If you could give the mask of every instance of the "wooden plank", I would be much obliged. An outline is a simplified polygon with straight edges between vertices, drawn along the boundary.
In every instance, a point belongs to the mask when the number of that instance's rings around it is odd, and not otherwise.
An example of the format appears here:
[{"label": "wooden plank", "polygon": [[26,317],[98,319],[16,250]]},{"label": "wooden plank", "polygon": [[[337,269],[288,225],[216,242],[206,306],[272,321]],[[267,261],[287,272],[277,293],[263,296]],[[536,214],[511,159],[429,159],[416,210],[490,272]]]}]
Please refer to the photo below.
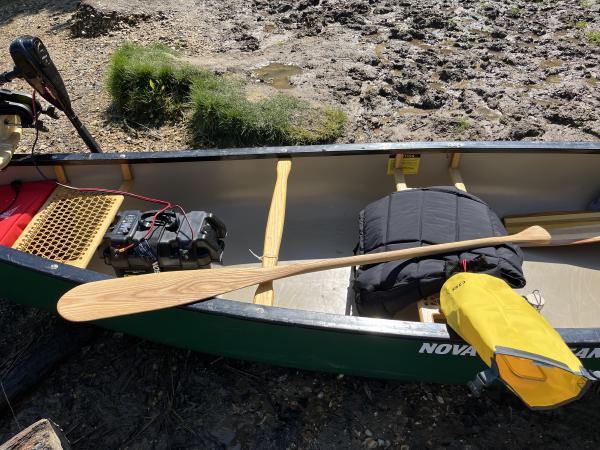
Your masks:
[{"label": "wooden plank", "polygon": [[124,164],[120,164],[120,168],[122,176],[122,180],[126,182],[134,180],[133,179],[133,175],[132,173],[130,164],[126,163],[122,163]]},{"label": "wooden plank", "polygon": [[[291,167],[291,159],[280,159],[277,163],[277,177],[274,189],[265,232],[265,237],[262,261],[262,267],[274,267],[277,265],[280,247],[284,228],[287,193],[287,183]],[[252,303],[266,305],[273,305],[274,301],[274,294],[272,281],[259,284]]]},{"label": "wooden plank", "polygon": [[70,450],[71,446],[59,427],[48,419],[41,419],[28,427],[10,439],[0,446],[0,450]]},{"label": "wooden plank", "polygon": [[439,292],[437,295],[433,295],[422,299],[417,302],[417,305],[419,316],[420,321],[426,323],[445,323],[446,321],[444,314],[440,310],[440,303]]},{"label": "wooden plank", "polygon": [[62,184],[68,184],[69,182],[66,172],[63,166],[59,165],[53,166],[55,175],[57,181]]},{"label": "wooden plank", "polygon": [[577,211],[575,212],[547,212],[522,215],[505,216],[503,220],[506,228],[509,233],[518,232],[532,225],[539,225],[550,230],[558,230],[562,228],[591,227],[600,226],[600,212],[586,211]]}]

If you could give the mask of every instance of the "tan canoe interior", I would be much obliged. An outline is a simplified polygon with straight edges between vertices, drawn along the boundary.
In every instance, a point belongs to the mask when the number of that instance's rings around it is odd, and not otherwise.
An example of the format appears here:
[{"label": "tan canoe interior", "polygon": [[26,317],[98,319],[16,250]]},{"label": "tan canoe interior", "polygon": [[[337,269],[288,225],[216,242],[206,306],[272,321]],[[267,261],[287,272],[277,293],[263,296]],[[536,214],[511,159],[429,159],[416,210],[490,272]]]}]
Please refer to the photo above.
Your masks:
[{"label": "tan canoe interior", "polygon": [[[71,184],[82,187],[118,188],[125,185],[128,191],[179,203],[187,210],[206,210],[217,214],[228,226],[228,234],[224,258],[224,264],[259,264],[253,253],[262,254],[265,226],[276,177],[276,159],[253,159],[143,164],[132,164],[133,179],[124,185],[119,165],[71,165],[63,167]],[[279,258],[282,265],[289,261],[351,255],[357,240],[357,216],[364,206],[396,189],[395,178],[386,173],[389,155],[353,155],[349,156],[293,158],[288,183],[285,225]],[[600,155],[468,153],[461,156],[459,170],[467,190],[488,202],[499,216],[555,211],[584,211],[590,201],[600,195]],[[556,327],[600,327],[600,244],[526,250],[525,272],[527,284],[522,293],[540,290],[546,303],[541,313]],[[275,306],[352,315],[352,293],[349,287],[350,269],[339,269],[280,280],[274,283]],[[404,177],[408,187],[453,184],[448,170],[451,154],[422,154],[419,174]],[[0,173],[0,185],[16,179],[26,181],[40,179],[33,168],[16,166]],[[252,287],[221,296],[229,299],[251,302],[256,288]],[[154,205],[127,198],[120,209],[153,209]],[[87,268],[113,275],[111,267],[105,265],[99,257],[95,257]],[[414,310],[404,312],[404,320],[419,320]],[[52,167],[43,167],[49,177],[55,177]]]}]

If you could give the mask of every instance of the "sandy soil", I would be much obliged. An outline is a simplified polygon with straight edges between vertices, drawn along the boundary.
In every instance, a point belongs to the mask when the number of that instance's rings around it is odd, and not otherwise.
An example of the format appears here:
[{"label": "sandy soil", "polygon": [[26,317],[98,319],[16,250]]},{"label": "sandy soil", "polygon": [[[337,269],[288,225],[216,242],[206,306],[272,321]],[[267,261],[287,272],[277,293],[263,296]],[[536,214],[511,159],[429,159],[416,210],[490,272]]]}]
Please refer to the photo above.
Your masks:
[{"label": "sandy soil", "polygon": [[[77,112],[107,151],[182,149],[190,146],[182,124],[170,124],[151,130],[115,117],[102,84],[108,57],[123,40],[166,43],[197,64],[247,77],[259,87],[269,83],[274,69],[266,72],[258,70],[274,62],[294,66],[289,81],[275,73],[274,83],[292,95],[338,105],[350,115],[343,142],[399,140],[476,139],[597,140],[600,136],[598,85],[600,46],[588,42],[589,30],[600,31],[599,4],[593,1],[543,1],[397,0],[369,1],[216,0],[132,1],[105,0],[77,10],[78,1],[5,0],[0,7],[0,49],[7,49],[12,38],[25,33],[41,36],[62,73]],[[61,425],[76,449],[119,448],[396,448],[404,450],[426,448],[598,448],[600,401],[593,391],[577,403],[552,412],[530,412],[505,390],[492,391],[473,399],[463,387],[400,383],[284,369],[172,349],[116,333],[104,332],[101,338],[71,358],[28,395],[13,405],[15,417],[4,406],[0,416],[0,442],[40,417],[49,417]],[[49,331],[54,320],[49,315],[0,302],[0,374],[38,336]],[[84,151],[83,145],[65,118],[45,121],[52,131],[43,135],[39,147],[41,152]],[[0,68],[11,68],[8,51],[0,52]],[[26,152],[31,142],[30,132],[20,149]]]}]

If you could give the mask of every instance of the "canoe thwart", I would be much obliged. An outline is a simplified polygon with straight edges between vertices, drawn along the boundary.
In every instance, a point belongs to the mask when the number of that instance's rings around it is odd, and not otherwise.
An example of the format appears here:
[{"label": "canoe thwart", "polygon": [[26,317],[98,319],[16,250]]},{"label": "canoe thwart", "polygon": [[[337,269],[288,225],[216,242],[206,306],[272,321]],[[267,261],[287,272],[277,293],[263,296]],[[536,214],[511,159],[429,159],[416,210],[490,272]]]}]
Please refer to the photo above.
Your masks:
[{"label": "canoe thwart", "polygon": [[[274,189],[266,226],[263,254],[262,259],[262,267],[276,267],[284,229],[287,194],[287,185],[289,174],[291,170],[291,159],[287,158],[278,160],[276,169],[277,177]],[[270,282],[259,285],[254,296],[253,303],[267,305],[273,305],[274,301],[274,293],[272,283]]]}]

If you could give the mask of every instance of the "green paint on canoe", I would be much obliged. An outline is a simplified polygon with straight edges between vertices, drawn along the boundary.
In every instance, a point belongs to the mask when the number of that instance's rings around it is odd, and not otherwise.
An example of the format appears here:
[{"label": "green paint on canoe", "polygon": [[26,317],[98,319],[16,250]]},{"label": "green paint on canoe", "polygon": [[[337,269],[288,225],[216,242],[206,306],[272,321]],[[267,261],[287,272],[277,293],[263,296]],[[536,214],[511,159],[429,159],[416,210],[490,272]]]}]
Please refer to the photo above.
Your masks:
[{"label": "green paint on canoe", "polygon": [[[172,346],[229,357],[309,370],[411,381],[446,383],[465,383],[473,378],[476,373],[486,367],[478,357],[466,355],[418,353],[425,342],[421,340],[372,334],[277,324],[179,308],[165,310],[99,321],[97,325]],[[22,267],[2,263],[0,267],[0,298],[54,312],[57,299],[74,285],[64,280],[55,278]],[[463,343],[438,343],[438,345],[450,345],[455,352],[465,348]],[[585,360],[589,368],[597,370],[600,360]]]}]

